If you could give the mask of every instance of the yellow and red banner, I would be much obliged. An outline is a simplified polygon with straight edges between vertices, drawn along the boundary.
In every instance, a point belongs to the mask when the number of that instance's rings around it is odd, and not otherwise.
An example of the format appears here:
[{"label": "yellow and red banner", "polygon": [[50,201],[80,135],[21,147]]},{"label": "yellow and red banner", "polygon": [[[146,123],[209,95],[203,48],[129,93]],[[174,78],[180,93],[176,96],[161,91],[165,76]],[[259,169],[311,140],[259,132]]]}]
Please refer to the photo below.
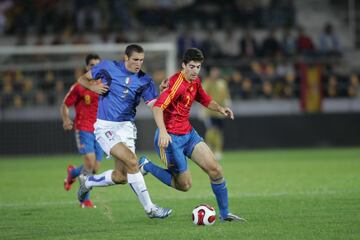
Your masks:
[{"label": "yellow and red banner", "polygon": [[300,102],[302,110],[309,113],[316,112],[320,112],[322,108],[322,92],[321,73],[321,69],[320,65],[316,64],[311,64],[313,65],[301,63],[300,66],[300,71],[301,97]]}]

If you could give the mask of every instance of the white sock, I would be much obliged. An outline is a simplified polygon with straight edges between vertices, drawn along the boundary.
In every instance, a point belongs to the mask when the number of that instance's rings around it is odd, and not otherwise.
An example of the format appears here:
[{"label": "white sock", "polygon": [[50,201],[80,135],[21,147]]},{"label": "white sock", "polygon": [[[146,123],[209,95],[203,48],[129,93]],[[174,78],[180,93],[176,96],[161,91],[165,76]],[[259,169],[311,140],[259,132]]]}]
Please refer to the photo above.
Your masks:
[{"label": "white sock", "polygon": [[133,190],[136,194],[140,202],[143,206],[146,212],[150,212],[154,205],[151,200],[145,183],[143,175],[139,172],[138,172],[134,174],[127,174],[127,179],[129,184]]},{"label": "white sock", "polygon": [[85,183],[86,188],[95,187],[93,186],[98,187],[110,186],[115,184],[112,180],[112,174],[113,170],[109,170],[97,175],[89,176]]}]

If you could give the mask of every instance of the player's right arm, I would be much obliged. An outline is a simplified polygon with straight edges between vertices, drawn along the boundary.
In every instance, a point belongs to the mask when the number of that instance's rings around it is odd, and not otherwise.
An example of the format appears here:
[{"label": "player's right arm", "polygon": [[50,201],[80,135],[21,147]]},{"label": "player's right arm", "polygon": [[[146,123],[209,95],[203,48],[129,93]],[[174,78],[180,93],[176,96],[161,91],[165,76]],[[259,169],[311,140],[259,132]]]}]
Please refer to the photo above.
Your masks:
[{"label": "player's right arm", "polygon": [[74,84],[70,89],[66,95],[63,100],[63,102],[60,108],[60,113],[62,118],[64,131],[65,130],[71,130],[73,127],[73,122],[70,117],[69,111],[69,107],[74,105],[79,99],[77,84]]},{"label": "player's right arm", "polygon": [[91,70],[90,70],[79,78],[77,81],[79,84],[88,89],[99,94],[103,94],[107,92],[109,89],[109,87],[108,86],[103,84],[104,83],[97,83],[92,80],[94,80],[92,76]]},{"label": "player's right arm", "polygon": [[60,110],[61,116],[62,116],[63,126],[64,130],[71,130],[73,127],[73,122],[70,117],[69,110],[69,109],[66,105],[65,103],[62,103]]},{"label": "player's right arm", "polygon": [[180,94],[180,92],[179,88],[182,82],[183,81],[181,76],[177,76],[179,77],[168,79],[170,80],[163,80],[162,85],[166,86],[161,93],[158,98],[153,107],[153,112],[155,121],[157,126],[159,130],[159,134],[158,145],[160,147],[164,147],[164,148],[168,146],[169,142],[172,142],[171,136],[168,134],[164,120],[163,111],[168,107],[171,102],[175,101]]},{"label": "player's right arm", "polygon": [[167,78],[163,80],[162,81],[159,86],[160,93],[162,93],[165,89],[169,87],[169,79]]},{"label": "player's right arm", "polygon": [[155,106],[154,105],[153,110],[154,118],[157,126],[159,130],[158,146],[161,147],[165,148],[168,146],[169,142],[172,142],[171,136],[168,134],[164,121],[163,114],[163,110],[161,107]]}]

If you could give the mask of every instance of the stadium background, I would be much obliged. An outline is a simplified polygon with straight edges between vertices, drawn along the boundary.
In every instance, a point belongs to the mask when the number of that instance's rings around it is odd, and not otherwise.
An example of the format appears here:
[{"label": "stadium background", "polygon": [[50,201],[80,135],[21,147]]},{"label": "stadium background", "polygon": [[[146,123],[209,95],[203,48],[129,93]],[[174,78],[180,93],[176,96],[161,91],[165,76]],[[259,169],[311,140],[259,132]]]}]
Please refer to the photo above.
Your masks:
[{"label": "stadium background", "polygon": [[[355,0],[207,0],[2,0],[0,6],[0,239],[78,239],[170,239],[268,239],[360,239],[360,193],[359,189],[360,175],[360,90],[359,86],[360,4]],[[148,173],[146,183],[153,201],[162,206],[173,208],[173,214],[167,220],[152,220],[147,218],[129,186],[117,186],[93,189],[91,194],[97,209],[80,209],[76,197],[78,183],[69,191],[64,191],[63,184],[67,166],[71,164],[79,165],[82,160],[76,149],[73,133],[63,131],[59,111],[60,104],[66,92],[83,70],[85,54],[96,51],[102,58],[121,59],[124,46],[131,42],[143,43],[146,51],[145,69],[152,74],[157,83],[177,69],[181,53],[186,47],[195,46],[202,48],[206,57],[201,76],[206,79],[212,66],[221,67],[222,77],[229,83],[236,119],[225,123],[225,150],[221,163],[227,181],[231,211],[246,218],[248,223],[240,225],[236,223],[220,224],[218,220],[213,227],[196,227],[191,220],[191,212],[195,206],[205,203],[217,206],[207,176],[189,160],[189,168],[193,178],[191,191],[184,193],[166,187]],[[138,155],[145,154],[158,164],[162,164],[153,151],[153,136],[155,125],[149,109],[141,104],[137,114],[138,138]],[[192,114],[192,122],[203,136],[205,128],[200,116],[199,105],[195,105]],[[113,168],[113,160],[103,160],[100,171]]]},{"label": "stadium background", "polygon": [[[221,3],[217,1],[93,1],[19,1],[7,0],[0,3],[0,56],[1,60],[0,75],[0,154],[31,154],[76,153],[73,134],[62,130],[60,120],[59,107],[65,93],[82,71],[84,53],[95,51],[104,58],[122,59],[121,44],[132,42],[170,45],[170,50],[159,51],[148,46],[145,67],[158,83],[179,66],[179,59],[186,47],[200,47],[204,52],[206,59],[201,76],[206,78],[211,67],[216,66],[221,68],[223,78],[228,82],[236,118],[234,122],[227,121],[225,131],[225,149],[288,147],[359,146],[360,118],[359,58],[360,34],[357,13],[359,6],[353,1],[320,1],[262,0],[240,1],[234,0]],[[152,150],[152,139],[155,127],[150,111],[141,106],[138,112],[137,124],[139,132],[138,150]],[[203,134],[204,126],[198,116],[198,105],[193,112],[193,122]],[[111,53],[99,51],[115,44],[120,44],[117,52]],[[78,48],[83,48],[82,52],[73,51]]]}]

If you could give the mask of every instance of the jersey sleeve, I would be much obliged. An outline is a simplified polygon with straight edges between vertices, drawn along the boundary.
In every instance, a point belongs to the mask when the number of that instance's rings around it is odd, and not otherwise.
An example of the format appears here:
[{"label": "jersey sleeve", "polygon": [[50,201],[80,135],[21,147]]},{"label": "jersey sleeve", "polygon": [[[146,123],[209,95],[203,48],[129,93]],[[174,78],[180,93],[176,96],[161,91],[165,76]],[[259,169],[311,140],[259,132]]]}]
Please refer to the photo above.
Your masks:
[{"label": "jersey sleeve", "polygon": [[201,82],[199,81],[198,85],[198,89],[197,94],[195,98],[195,100],[202,104],[203,106],[208,107],[208,106],[210,103],[212,99],[211,96],[208,95],[203,88]]},{"label": "jersey sleeve", "polygon": [[157,89],[153,80],[153,79],[149,77],[149,82],[148,84],[142,93],[142,97],[144,101],[146,104],[151,101],[157,98],[158,94]]},{"label": "jersey sleeve", "polygon": [[182,91],[181,84],[183,81],[182,77],[180,75],[179,77],[174,79],[175,78],[170,79],[169,83],[169,87],[162,92],[158,98],[154,106],[160,107],[161,109],[165,110],[171,102],[175,100],[180,96]]},{"label": "jersey sleeve", "polygon": [[108,82],[110,74],[108,71],[110,65],[110,61],[108,60],[103,60],[98,64],[96,65],[91,68],[91,72],[92,78],[98,80],[96,79],[101,79],[101,82],[104,84],[108,84]]},{"label": "jersey sleeve", "polygon": [[78,101],[79,97],[79,91],[78,84],[74,84],[70,89],[66,95],[63,102],[68,107],[72,106]]}]

